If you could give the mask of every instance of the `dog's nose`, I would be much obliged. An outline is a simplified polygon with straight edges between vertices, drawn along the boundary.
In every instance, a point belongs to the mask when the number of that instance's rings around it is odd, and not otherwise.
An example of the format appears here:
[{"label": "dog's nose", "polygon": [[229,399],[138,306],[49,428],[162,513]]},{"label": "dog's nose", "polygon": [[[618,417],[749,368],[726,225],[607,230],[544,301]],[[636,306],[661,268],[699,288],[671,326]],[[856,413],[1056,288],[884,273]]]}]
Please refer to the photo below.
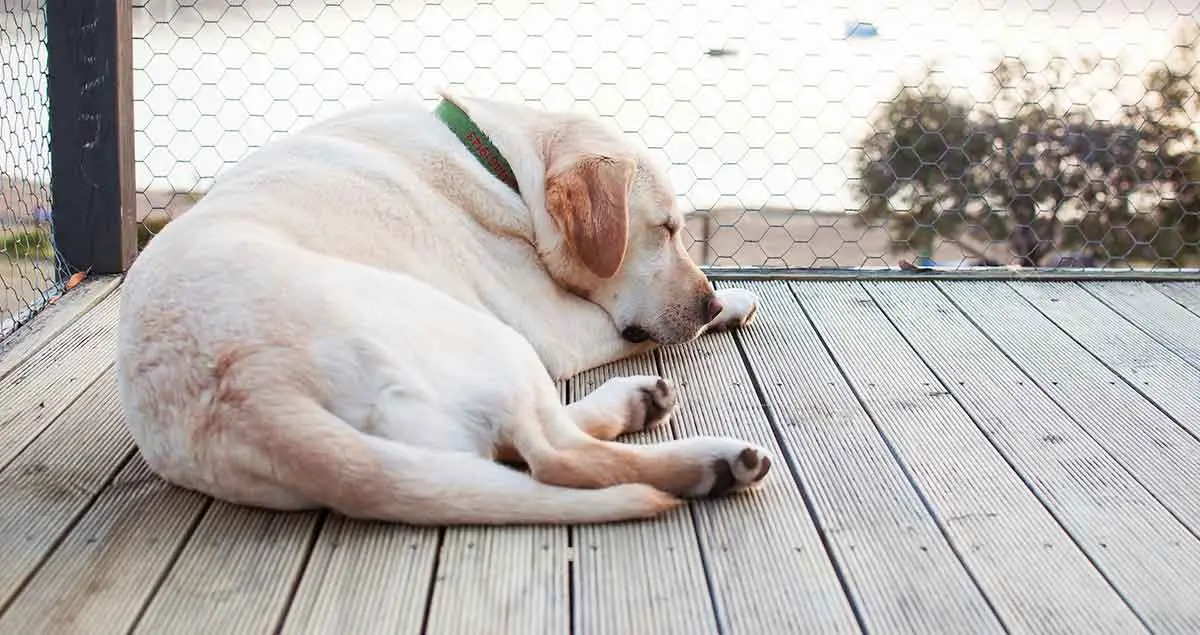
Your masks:
[{"label": "dog's nose", "polygon": [[715,294],[705,298],[703,306],[703,314],[705,317],[705,323],[710,322],[718,316],[724,308],[722,304]]},{"label": "dog's nose", "polygon": [[650,339],[650,334],[643,328],[636,326],[630,326],[622,330],[621,335],[624,339],[632,343],[641,343]]}]

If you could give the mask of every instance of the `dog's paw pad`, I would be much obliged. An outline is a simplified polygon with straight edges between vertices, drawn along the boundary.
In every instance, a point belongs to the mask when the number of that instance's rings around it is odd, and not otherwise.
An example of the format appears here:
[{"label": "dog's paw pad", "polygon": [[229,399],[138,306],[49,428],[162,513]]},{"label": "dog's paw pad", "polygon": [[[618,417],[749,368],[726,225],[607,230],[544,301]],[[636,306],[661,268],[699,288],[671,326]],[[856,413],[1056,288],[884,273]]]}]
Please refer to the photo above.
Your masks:
[{"label": "dog's paw pad", "polygon": [[711,464],[712,475],[712,484],[703,495],[718,496],[755,487],[763,481],[771,469],[772,460],[765,450],[753,446],[744,448],[735,454],[714,459]]},{"label": "dog's paw pad", "polygon": [[677,392],[673,384],[664,378],[656,378],[653,384],[640,387],[638,393],[641,403],[641,409],[635,409],[635,415],[630,423],[630,431],[637,430],[650,429],[663,424],[669,419],[676,409],[678,402]]}]

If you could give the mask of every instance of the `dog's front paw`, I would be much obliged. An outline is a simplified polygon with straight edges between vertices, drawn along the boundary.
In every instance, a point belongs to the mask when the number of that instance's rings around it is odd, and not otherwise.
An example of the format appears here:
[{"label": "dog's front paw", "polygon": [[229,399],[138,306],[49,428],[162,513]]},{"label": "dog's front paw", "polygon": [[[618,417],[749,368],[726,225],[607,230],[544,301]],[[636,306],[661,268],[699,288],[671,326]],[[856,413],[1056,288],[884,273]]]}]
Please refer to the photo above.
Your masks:
[{"label": "dog's front paw", "polygon": [[[678,397],[676,389],[670,381],[663,378],[646,376],[642,377],[628,378],[640,382],[637,388],[637,393],[640,398],[640,408],[634,407],[628,422],[628,432],[650,429],[666,423],[678,407]],[[652,385],[649,380],[654,380]]]},{"label": "dog's front paw", "polygon": [[757,295],[747,290],[738,288],[724,288],[716,291],[717,298],[723,308],[707,327],[707,332],[714,332],[745,327],[752,323],[758,307],[759,299]]}]

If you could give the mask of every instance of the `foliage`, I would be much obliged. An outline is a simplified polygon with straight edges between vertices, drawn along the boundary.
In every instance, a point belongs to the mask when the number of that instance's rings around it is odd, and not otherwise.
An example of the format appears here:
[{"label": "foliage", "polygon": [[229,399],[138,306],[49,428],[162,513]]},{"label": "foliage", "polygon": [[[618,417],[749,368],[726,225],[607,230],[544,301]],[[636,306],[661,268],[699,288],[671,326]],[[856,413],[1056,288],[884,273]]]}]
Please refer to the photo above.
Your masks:
[{"label": "foliage", "polygon": [[856,184],[864,202],[859,223],[888,227],[895,249],[929,250],[941,239],[954,240],[982,255],[988,242],[1006,243],[1013,258],[1024,266],[1052,266],[1071,256],[1087,266],[1134,262],[1179,267],[1200,259],[1200,150],[1195,127],[1200,109],[1200,29],[1184,30],[1170,57],[1141,74],[1144,94],[1113,121],[1097,120],[1079,98],[1072,77],[1101,78],[1101,60],[1052,60],[1044,69],[1034,73],[1021,59],[1004,58],[993,72],[997,98],[988,104],[976,104],[952,95],[929,76],[918,87],[904,87],[873,123],[875,131],[863,141]]},{"label": "foliage", "polygon": [[48,226],[46,229],[22,229],[0,233],[0,257],[16,260],[52,260],[55,256]]}]

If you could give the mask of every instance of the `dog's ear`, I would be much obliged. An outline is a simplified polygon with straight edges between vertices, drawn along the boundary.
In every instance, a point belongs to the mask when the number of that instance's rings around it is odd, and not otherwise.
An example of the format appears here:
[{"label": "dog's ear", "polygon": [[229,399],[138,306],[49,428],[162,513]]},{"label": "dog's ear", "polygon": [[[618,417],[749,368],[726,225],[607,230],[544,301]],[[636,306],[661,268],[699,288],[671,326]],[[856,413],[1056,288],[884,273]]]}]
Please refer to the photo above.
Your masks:
[{"label": "dog's ear", "polygon": [[618,271],[624,259],[628,237],[628,203],[635,167],[633,160],[591,156],[580,160],[564,171],[547,179],[546,190],[546,208],[558,225],[575,256],[594,274],[602,278],[610,278]]}]

